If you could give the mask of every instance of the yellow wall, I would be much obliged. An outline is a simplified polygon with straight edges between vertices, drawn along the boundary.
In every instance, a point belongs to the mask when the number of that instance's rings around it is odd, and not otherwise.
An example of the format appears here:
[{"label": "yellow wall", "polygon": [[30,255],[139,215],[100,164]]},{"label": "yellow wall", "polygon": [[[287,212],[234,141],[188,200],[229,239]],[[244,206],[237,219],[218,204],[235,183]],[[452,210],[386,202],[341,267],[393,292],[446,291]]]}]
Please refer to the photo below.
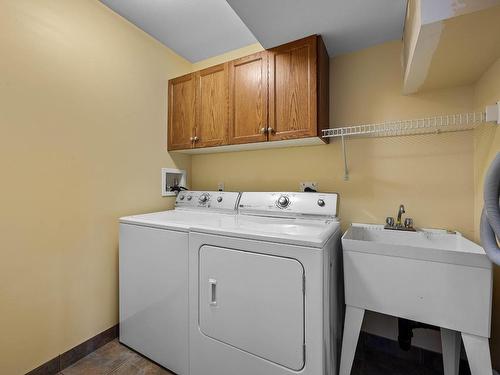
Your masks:
[{"label": "yellow wall", "polygon": [[233,50],[226,53],[209,58],[192,64],[192,70],[195,71],[202,69],[225,62],[255,53],[259,52],[265,49],[258,43],[246,46],[239,49]]},{"label": "yellow wall", "polygon": [[188,72],[193,68],[189,63],[96,1],[38,0],[0,0],[0,169],[1,173],[0,218],[0,373],[8,375],[22,374],[117,323],[117,226],[117,218],[123,215],[171,208],[173,200],[160,198],[160,168],[170,166],[190,169],[190,158],[182,155],[169,156],[166,150],[166,88],[168,79]]},{"label": "yellow wall", "polygon": [[414,93],[460,86],[465,85],[474,85],[485,71],[500,57],[500,2],[496,0],[467,0],[443,2],[431,0],[409,0],[408,5],[403,37],[404,41],[403,60],[405,67],[404,93]]},{"label": "yellow wall", "polygon": [[[479,221],[481,212],[483,205],[483,183],[485,174],[492,160],[500,150],[500,130],[498,125],[490,124],[485,124],[474,130],[474,171],[475,193],[475,217],[476,240],[479,241]],[[482,76],[475,86],[474,106],[479,110],[483,110],[485,106],[500,101],[500,59],[498,59]],[[493,355],[494,367],[500,368],[500,267],[495,267],[494,272],[494,294],[493,298],[492,339],[491,346]]]},{"label": "yellow wall", "polygon": [[[430,64],[423,84],[419,87],[419,91],[425,91],[434,89],[461,85],[474,84],[481,76],[500,56],[500,5],[442,21],[442,30],[439,36],[439,42],[432,56],[432,60]],[[453,61],[453,65],[450,65],[449,61]],[[425,54],[426,51],[419,51]]]}]

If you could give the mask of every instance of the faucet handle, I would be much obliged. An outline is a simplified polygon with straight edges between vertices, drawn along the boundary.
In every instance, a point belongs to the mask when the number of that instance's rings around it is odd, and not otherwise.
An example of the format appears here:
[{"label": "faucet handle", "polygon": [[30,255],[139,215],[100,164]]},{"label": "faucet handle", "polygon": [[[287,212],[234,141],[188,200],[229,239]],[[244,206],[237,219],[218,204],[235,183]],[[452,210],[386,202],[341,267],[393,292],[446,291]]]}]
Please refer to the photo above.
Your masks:
[{"label": "faucet handle", "polygon": [[413,228],[413,219],[411,218],[406,218],[404,222],[405,229],[406,228]]},{"label": "faucet handle", "polygon": [[387,226],[392,227],[394,226],[394,218],[392,217],[388,217],[387,216],[386,221]]}]

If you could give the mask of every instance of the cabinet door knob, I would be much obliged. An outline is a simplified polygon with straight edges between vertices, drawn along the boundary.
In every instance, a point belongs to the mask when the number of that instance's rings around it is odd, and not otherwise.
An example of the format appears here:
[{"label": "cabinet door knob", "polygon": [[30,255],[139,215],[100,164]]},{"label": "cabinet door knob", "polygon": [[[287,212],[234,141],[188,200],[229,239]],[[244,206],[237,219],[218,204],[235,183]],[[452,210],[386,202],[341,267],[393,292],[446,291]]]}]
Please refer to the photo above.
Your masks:
[{"label": "cabinet door knob", "polygon": [[196,136],[194,138],[195,143],[196,142],[200,139]]},{"label": "cabinet door knob", "polygon": [[268,126],[267,131],[269,134],[273,134],[275,131],[273,128],[269,127]]},{"label": "cabinet door knob", "polygon": [[194,137],[190,137],[190,141],[193,142],[194,141]]},{"label": "cabinet door knob", "polygon": [[260,133],[265,134],[267,131],[266,127],[264,127],[260,129]]}]

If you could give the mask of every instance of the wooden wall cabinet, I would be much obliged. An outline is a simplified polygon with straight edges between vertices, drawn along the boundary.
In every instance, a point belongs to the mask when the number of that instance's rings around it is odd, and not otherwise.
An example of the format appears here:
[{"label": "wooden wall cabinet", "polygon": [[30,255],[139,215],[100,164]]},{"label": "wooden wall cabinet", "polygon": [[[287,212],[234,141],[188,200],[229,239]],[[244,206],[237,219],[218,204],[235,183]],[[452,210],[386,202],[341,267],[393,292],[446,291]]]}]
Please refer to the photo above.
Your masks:
[{"label": "wooden wall cabinet", "polygon": [[196,112],[196,117],[194,147],[199,148],[219,146],[228,144],[228,115],[229,109],[228,86],[228,64],[225,63],[202,70],[195,73],[196,89],[196,98],[195,102]]},{"label": "wooden wall cabinet", "polygon": [[230,144],[235,144],[259,142],[267,141],[268,115],[268,52],[264,52],[258,53],[231,61],[229,67],[230,108],[229,119],[229,140]]},{"label": "wooden wall cabinet", "polygon": [[269,50],[270,57],[269,80],[269,140],[283,140],[310,137],[321,136],[321,130],[329,127],[329,59],[327,51],[322,39],[318,36],[311,36]]},{"label": "wooden wall cabinet", "polygon": [[169,80],[168,91],[168,150],[179,150],[188,149],[193,146],[193,142],[195,123],[195,77],[193,73]]},{"label": "wooden wall cabinet", "polygon": [[169,81],[168,119],[168,150],[181,150],[210,147],[228,144],[228,110],[229,106],[228,89],[228,64],[224,63],[197,72],[176,78]]},{"label": "wooden wall cabinet", "polygon": [[268,142],[270,147],[277,144],[287,146],[282,142],[275,143],[269,141],[280,141],[321,139],[321,130],[329,127],[329,57],[321,37],[312,36],[265,51],[241,58],[196,72],[190,75],[177,78],[169,82],[169,150],[189,150],[220,146],[244,145],[247,149]]},{"label": "wooden wall cabinet", "polygon": [[310,37],[280,46],[270,50],[269,89],[270,96],[269,105],[269,136],[271,140],[282,140],[294,138],[317,136],[316,116],[317,112],[316,90],[317,78],[316,69],[317,65],[316,50],[317,42],[315,37]]}]

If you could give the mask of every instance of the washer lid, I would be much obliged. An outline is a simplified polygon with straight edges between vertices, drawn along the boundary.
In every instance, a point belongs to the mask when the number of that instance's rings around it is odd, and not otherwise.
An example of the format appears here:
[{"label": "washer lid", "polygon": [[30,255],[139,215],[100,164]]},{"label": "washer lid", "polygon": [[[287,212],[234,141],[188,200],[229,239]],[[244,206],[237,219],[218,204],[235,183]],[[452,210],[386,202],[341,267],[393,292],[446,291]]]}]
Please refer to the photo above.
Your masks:
[{"label": "washer lid", "polygon": [[194,226],[212,226],[219,227],[222,219],[227,216],[231,217],[235,215],[222,213],[196,210],[188,210],[176,209],[172,210],[159,212],[140,215],[129,216],[120,218],[120,223],[139,225],[158,228],[182,231],[189,231],[190,228]]},{"label": "washer lid", "polygon": [[182,191],[176,196],[175,210],[165,211],[140,215],[129,216],[120,218],[121,223],[140,225],[168,229],[187,231],[193,226],[198,225],[209,225],[220,226],[220,220],[219,215],[229,215],[236,214],[237,204],[241,194],[237,192],[201,191]]},{"label": "washer lid", "polygon": [[272,217],[249,215],[234,215],[236,216],[225,215],[217,224],[206,225],[202,224],[192,226],[191,230],[197,232],[260,240],[272,242],[283,243],[321,248],[334,233],[340,229],[340,223],[334,219],[315,219],[284,217]]}]

